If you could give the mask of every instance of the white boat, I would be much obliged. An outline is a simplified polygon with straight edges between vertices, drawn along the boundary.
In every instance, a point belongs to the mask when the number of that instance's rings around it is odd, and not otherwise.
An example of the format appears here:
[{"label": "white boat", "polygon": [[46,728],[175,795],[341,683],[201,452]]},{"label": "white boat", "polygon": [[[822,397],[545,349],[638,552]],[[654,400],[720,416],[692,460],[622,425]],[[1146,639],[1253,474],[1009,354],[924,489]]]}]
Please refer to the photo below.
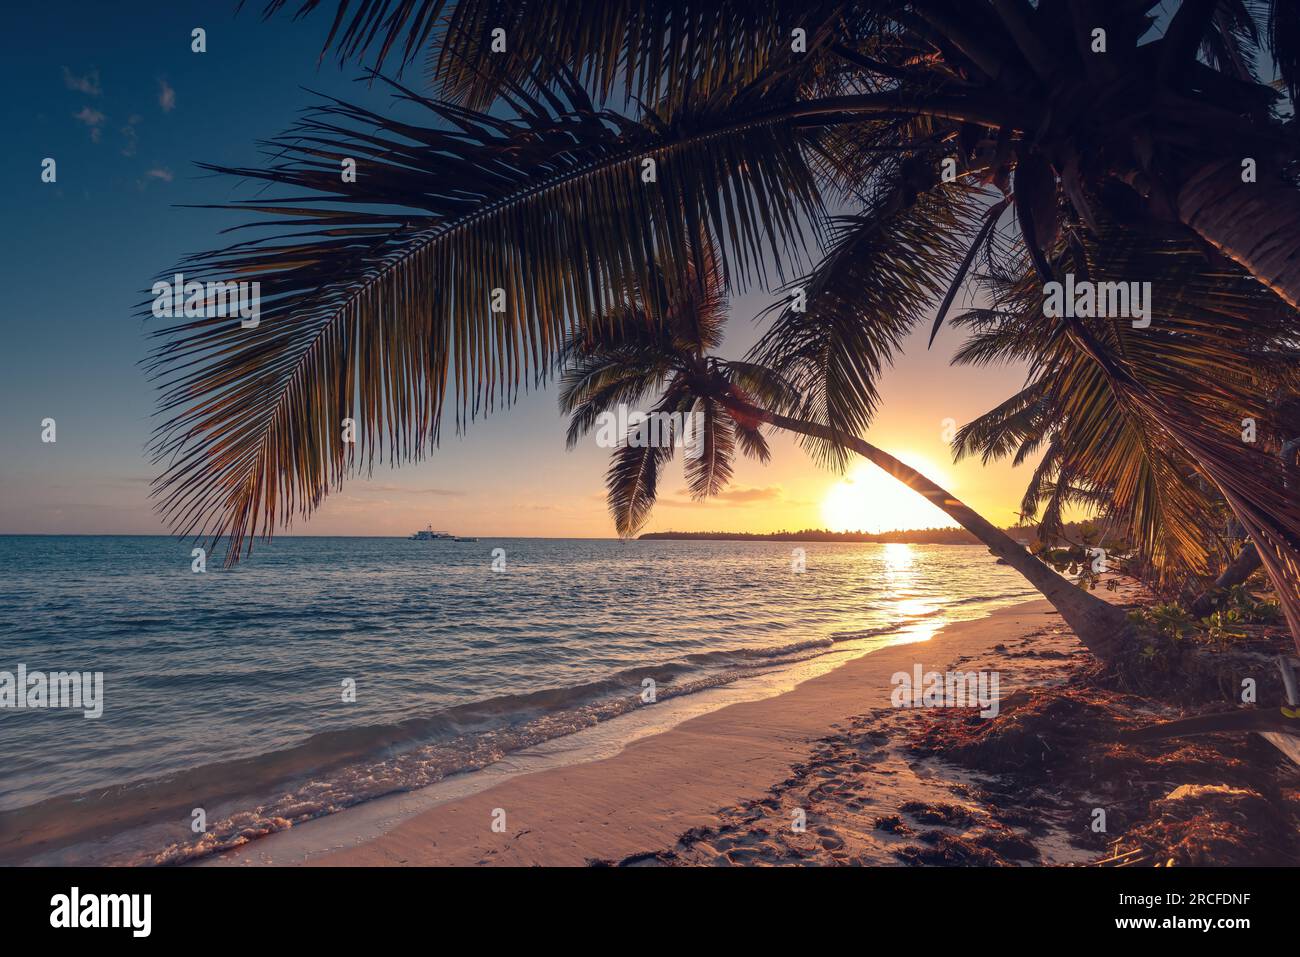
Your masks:
[{"label": "white boat", "polygon": [[409,536],[409,539],[422,541],[437,540],[445,540],[454,539],[454,536],[449,532],[441,530],[434,530],[430,524],[425,530],[420,530]]}]

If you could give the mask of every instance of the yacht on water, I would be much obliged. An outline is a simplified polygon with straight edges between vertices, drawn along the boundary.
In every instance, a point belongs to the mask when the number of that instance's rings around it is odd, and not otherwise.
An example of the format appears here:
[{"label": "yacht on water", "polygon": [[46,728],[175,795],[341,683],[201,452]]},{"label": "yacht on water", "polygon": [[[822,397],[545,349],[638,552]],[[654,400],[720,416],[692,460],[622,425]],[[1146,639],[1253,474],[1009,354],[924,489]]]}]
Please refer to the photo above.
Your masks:
[{"label": "yacht on water", "polygon": [[418,531],[408,537],[409,539],[422,541],[437,540],[451,540],[455,538],[450,532],[439,530],[434,530],[430,524],[423,530]]}]

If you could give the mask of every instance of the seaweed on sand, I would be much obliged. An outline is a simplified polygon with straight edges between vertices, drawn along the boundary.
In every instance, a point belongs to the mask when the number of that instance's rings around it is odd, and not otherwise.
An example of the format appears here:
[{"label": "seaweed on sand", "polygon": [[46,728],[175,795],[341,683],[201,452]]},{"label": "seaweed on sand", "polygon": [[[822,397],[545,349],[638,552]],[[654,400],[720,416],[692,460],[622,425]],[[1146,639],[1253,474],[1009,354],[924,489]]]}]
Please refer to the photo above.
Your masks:
[{"label": "seaweed on sand", "polygon": [[[1117,733],[1155,720],[1150,701],[1117,692],[1086,679],[1076,686],[1019,691],[1003,701],[998,716],[983,720],[973,712],[940,711],[927,718],[910,743],[915,753],[943,758],[970,769],[995,775],[1000,799],[1040,808],[1049,803],[1068,810],[1077,835],[1073,843],[1103,852],[1109,844],[1105,864],[1275,864],[1300,862],[1296,825],[1300,818],[1296,769],[1256,736],[1216,735],[1129,746],[1116,741]],[[1088,825],[1092,808],[1105,807],[1110,835],[1094,833]]]}]

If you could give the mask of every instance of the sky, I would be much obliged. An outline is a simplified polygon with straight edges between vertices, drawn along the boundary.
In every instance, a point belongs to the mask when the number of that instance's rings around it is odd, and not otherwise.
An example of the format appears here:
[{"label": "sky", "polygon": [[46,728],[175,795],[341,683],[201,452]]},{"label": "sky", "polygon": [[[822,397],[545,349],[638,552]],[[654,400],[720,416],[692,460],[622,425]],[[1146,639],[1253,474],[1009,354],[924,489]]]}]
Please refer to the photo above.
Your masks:
[{"label": "sky", "polygon": [[[148,326],[135,312],[155,274],[184,255],[225,245],[219,230],[244,220],[229,212],[183,208],[184,204],[227,202],[252,196],[251,184],[205,174],[194,162],[259,165],[257,141],[283,132],[319,90],[383,111],[394,108],[387,93],[357,81],[358,68],[317,61],[330,16],[261,21],[258,1],[236,16],[234,2],[51,2],[8,10],[0,48],[0,74],[8,91],[1,210],[9,245],[0,261],[7,298],[0,351],[0,534],[161,534],[167,531],[151,505],[147,484],[157,473],[145,450],[153,426],[154,390],[139,364],[149,351]],[[568,453],[554,386],[476,423],[460,438],[448,427],[441,446],[426,460],[349,481],[309,521],[295,520],[289,535],[398,535],[427,525],[479,536],[612,537],[615,533],[603,499],[608,453],[592,439]],[[1025,380],[1022,368],[961,368],[948,362],[961,337],[946,329],[927,351],[928,328],[917,330],[882,381],[883,407],[865,438],[921,469],[998,525],[1010,524],[1033,465],[952,463],[943,435],[946,418],[962,424],[1011,395]],[[659,484],[663,494],[645,531],[682,530],[768,531],[834,526],[872,530],[942,524],[916,495],[877,478],[865,463],[846,478],[817,467],[791,439],[776,434],[768,466],[739,459],[731,487],[715,500],[691,502],[677,462]],[[759,292],[736,297],[722,355],[740,357],[762,331],[754,319],[773,297]],[[206,30],[207,52],[191,52],[191,30]],[[57,182],[41,182],[42,160],[57,161]],[[42,442],[42,420],[56,420],[56,442]]]}]

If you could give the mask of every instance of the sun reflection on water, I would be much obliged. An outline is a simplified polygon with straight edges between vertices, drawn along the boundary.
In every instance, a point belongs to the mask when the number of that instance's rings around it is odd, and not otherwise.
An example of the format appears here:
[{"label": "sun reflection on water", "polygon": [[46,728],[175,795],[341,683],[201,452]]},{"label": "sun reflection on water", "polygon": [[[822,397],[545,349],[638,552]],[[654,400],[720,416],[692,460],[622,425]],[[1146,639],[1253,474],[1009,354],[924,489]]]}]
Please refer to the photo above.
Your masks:
[{"label": "sun reflection on water", "polygon": [[928,640],[944,626],[946,619],[942,613],[945,599],[932,593],[923,595],[920,590],[923,585],[916,567],[916,555],[913,547],[903,543],[887,543],[882,558],[886,589],[893,616],[902,626],[895,643],[910,643]]}]

